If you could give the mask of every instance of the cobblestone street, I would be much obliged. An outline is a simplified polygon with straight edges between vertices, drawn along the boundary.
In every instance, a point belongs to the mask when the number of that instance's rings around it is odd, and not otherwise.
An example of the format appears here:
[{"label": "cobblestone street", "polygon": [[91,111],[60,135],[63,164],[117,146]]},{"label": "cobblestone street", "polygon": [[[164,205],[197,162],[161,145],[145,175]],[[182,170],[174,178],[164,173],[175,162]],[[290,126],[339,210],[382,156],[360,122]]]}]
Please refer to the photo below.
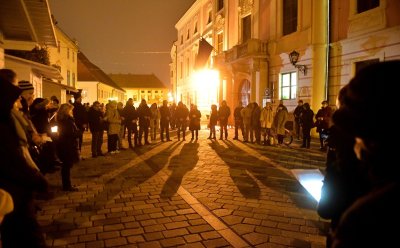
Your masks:
[{"label": "cobblestone street", "polygon": [[[246,247],[325,247],[325,231],[328,224],[319,218],[315,210],[316,202],[295,179],[289,170],[296,168],[324,169],[325,153],[319,151],[315,142],[309,150],[296,148],[300,146],[296,141],[289,147],[275,147],[244,143],[232,140],[232,129],[228,140],[207,141],[208,130],[201,130],[199,141],[190,141],[190,134],[186,136],[186,141],[178,141],[174,136],[171,142],[162,143],[158,141],[147,146],[123,151],[117,154],[94,158],[90,156],[90,135],[86,133],[82,154],[85,159],[72,169],[72,182],[80,191],[68,193],[61,191],[61,179],[59,173],[46,175],[55,194],[54,199],[38,202],[42,210],[38,214],[38,219],[45,233],[48,245],[54,247]],[[103,152],[108,145],[103,144]]]}]

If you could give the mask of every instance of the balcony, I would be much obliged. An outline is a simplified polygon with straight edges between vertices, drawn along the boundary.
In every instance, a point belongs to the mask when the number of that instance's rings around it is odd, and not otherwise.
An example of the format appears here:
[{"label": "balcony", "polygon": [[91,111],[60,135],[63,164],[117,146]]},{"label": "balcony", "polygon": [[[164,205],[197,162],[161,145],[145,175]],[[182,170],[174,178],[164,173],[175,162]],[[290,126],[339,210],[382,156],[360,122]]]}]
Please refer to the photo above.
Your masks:
[{"label": "balcony", "polygon": [[232,48],[231,49],[224,52],[225,58],[224,62],[227,63],[231,63],[235,62],[239,60],[250,58],[267,58],[267,43],[262,41],[258,39],[251,39],[246,42],[242,44],[237,45]]}]

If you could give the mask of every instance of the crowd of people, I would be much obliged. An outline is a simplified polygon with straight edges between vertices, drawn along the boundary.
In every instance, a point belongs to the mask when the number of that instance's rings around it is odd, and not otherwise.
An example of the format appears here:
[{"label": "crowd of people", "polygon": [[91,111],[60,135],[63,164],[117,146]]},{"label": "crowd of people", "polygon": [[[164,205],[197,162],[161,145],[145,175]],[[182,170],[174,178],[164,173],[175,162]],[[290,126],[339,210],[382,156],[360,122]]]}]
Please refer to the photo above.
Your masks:
[{"label": "crowd of people", "polygon": [[[80,94],[76,94],[74,103],[59,103],[57,98],[35,98],[33,85],[27,81],[18,81],[16,73],[8,69],[0,69],[0,130],[2,137],[0,144],[0,156],[2,160],[0,168],[0,215],[2,247],[47,247],[36,219],[35,194],[48,191],[48,184],[44,174],[59,166],[61,173],[62,188],[66,191],[77,191],[71,182],[70,169],[81,159],[80,152],[82,148],[83,132],[89,129],[92,135],[92,157],[103,156],[102,146],[105,129],[108,137],[108,153],[114,154],[125,148],[122,141],[127,133],[129,148],[145,145],[156,140],[158,131],[162,142],[171,141],[168,130],[177,128],[177,139],[185,140],[187,125],[191,133],[191,140],[197,139],[200,128],[201,113],[194,104],[188,109],[182,102],[169,106],[166,100],[159,108],[155,103],[149,107],[144,99],[136,109],[131,98],[125,105],[112,100],[104,106],[96,101],[89,107],[84,105]],[[327,149],[326,171],[322,189],[322,196],[317,208],[318,213],[321,217],[332,220],[327,240],[327,247],[339,248],[346,247],[393,247],[397,242],[398,227],[390,227],[399,220],[399,168],[396,156],[397,146],[392,144],[398,137],[398,131],[390,134],[384,131],[388,123],[380,118],[389,114],[388,106],[394,106],[394,98],[387,95],[387,88],[382,86],[382,81],[389,87],[395,87],[397,72],[400,68],[400,60],[373,64],[362,70],[338,93],[337,110],[332,111],[325,100],[315,116],[308,103],[299,102],[294,112],[296,133],[299,140],[302,135],[304,148],[310,148],[311,128],[316,127],[319,134],[321,149]],[[233,139],[238,141],[241,128],[243,141],[268,144],[272,133],[276,135],[278,144],[282,144],[285,126],[288,116],[288,111],[281,101],[275,110],[268,101],[262,109],[254,102],[243,107],[241,102],[234,110],[235,135]],[[209,139],[216,139],[216,124],[220,124],[220,140],[228,138],[227,126],[231,111],[225,100],[219,107],[212,105],[208,123],[210,131]],[[37,155],[34,148],[39,150]]]}]

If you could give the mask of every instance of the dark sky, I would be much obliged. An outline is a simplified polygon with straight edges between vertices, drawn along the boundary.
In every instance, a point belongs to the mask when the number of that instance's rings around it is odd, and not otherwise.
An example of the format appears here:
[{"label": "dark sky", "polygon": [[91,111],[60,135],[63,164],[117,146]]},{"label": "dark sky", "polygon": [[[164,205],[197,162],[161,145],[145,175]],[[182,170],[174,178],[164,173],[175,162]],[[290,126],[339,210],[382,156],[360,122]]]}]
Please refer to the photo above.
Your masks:
[{"label": "dark sky", "polygon": [[169,84],[169,75],[170,51],[173,43],[177,38],[177,33],[174,26],[196,0],[49,0],[50,8],[57,21],[59,26],[69,37],[77,39],[80,50],[96,65],[107,73],[122,73],[145,74],[154,73],[164,84]]}]

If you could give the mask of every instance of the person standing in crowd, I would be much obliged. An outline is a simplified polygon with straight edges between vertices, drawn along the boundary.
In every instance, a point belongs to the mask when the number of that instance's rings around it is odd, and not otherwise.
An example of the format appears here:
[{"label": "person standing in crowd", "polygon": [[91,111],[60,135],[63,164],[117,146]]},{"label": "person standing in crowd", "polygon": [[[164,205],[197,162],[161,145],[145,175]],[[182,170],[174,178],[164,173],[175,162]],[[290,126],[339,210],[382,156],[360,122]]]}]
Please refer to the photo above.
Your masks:
[{"label": "person standing in crowd", "polygon": [[332,113],[331,109],[328,105],[328,102],[325,100],[321,102],[322,106],[318,111],[316,115],[315,114],[317,131],[319,134],[320,146],[320,150],[325,150],[325,141],[328,135],[328,130],[330,125],[330,121]]},{"label": "person standing in crowd", "polygon": [[171,141],[169,132],[169,128],[171,115],[170,110],[168,106],[168,102],[167,100],[163,100],[163,105],[159,108],[160,116],[160,138],[163,143],[164,141],[164,132],[165,130],[166,140],[167,141]]},{"label": "person standing in crowd", "polygon": [[73,104],[74,108],[73,109],[73,114],[76,126],[77,126],[80,132],[79,137],[79,150],[81,151],[83,139],[83,134],[85,130],[87,127],[87,112],[85,107],[82,103],[82,97],[80,93],[78,93],[74,95],[75,101]]},{"label": "person standing in crowd", "polygon": [[[360,163],[354,152],[355,137],[334,123],[329,129],[329,133],[327,141],[327,150],[325,175],[323,181],[323,185],[321,191],[321,197],[317,207],[317,212],[321,218],[330,220],[329,232],[327,233],[326,246],[328,248],[332,247],[332,236],[344,211],[360,197],[366,193],[370,188],[367,178],[367,172]],[[345,96],[348,85],[345,85],[339,92],[337,103],[338,110],[343,106],[343,97]],[[334,112],[331,119],[335,120],[338,115]]]},{"label": "person standing in crowd", "polygon": [[216,130],[215,126],[217,125],[218,120],[218,116],[217,105],[213,104],[211,106],[211,112],[209,122],[210,131],[210,135],[209,135],[208,139],[216,139]]},{"label": "person standing in crowd", "polygon": [[3,68],[4,69],[0,69],[0,77],[3,81],[8,82],[12,84],[17,86],[18,82],[17,74],[12,70],[11,69]]},{"label": "person standing in crowd", "polygon": [[[268,144],[267,137],[268,135],[268,139],[270,139],[271,133],[271,129],[273,121],[274,114],[272,104],[271,102],[266,102],[266,104],[264,108],[262,110],[260,115],[260,119],[261,131],[263,135],[263,145],[267,145]],[[271,140],[269,144],[272,144]]]},{"label": "person standing in crowd", "polygon": [[180,101],[175,111],[175,114],[177,129],[178,142],[180,139],[180,133],[182,132],[183,141],[185,138],[187,119],[189,114],[189,110],[184,105],[184,104]]},{"label": "person standing in crowd", "polygon": [[241,114],[243,118],[244,127],[245,131],[245,136],[244,141],[245,143],[249,142],[249,134],[250,136],[250,141],[252,142],[254,141],[252,125],[252,117],[253,107],[253,103],[249,103],[246,107],[242,109]]},{"label": "person standing in crowd", "polygon": [[104,119],[103,121],[104,115],[102,111],[101,112],[101,107],[99,101],[95,101],[89,110],[88,113],[89,128],[92,135],[92,139],[91,146],[92,157],[94,158],[98,156],[104,156],[102,150],[103,139],[104,127]]},{"label": "person standing in crowd", "polygon": [[125,118],[123,110],[123,106],[124,107],[122,102],[118,102],[117,105],[117,110],[120,117],[121,122],[120,125],[120,129],[118,135],[118,140],[117,144],[118,150],[126,150],[126,149],[123,144],[123,140],[125,128]]},{"label": "person standing in crowd", "polygon": [[261,111],[259,105],[255,102],[253,102],[253,109],[251,119],[252,117],[251,124],[252,130],[254,130],[255,139],[257,144],[261,144],[261,130],[260,119]]},{"label": "person standing in crowd", "polygon": [[[129,148],[132,148],[138,145],[138,138],[137,121],[138,117],[137,112],[133,104],[133,99],[129,98],[124,108],[123,113],[125,118],[125,122],[127,130]],[[133,147],[132,141],[132,133],[134,136],[134,145]]]},{"label": "person standing in crowd", "polygon": [[303,106],[303,100],[299,100],[297,105],[293,113],[294,117],[295,130],[295,134],[297,138],[297,140],[300,140],[300,130],[302,126],[301,119],[301,115],[304,109]]},{"label": "person standing in crowd", "polygon": [[151,113],[150,122],[150,130],[151,140],[154,141],[156,140],[157,130],[159,129],[160,123],[160,113],[156,103],[153,103],[150,108]]},{"label": "person standing in crowd", "polygon": [[242,109],[243,109],[242,103],[243,102],[239,101],[238,106],[235,108],[234,113],[235,131],[235,135],[233,139],[234,140],[238,140],[239,138],[238,129],[240,128],[242,135],[243,141],[244,139],[244,131],[243,118],[241,114]]},{"label": "person standing in crowd", "polygon": [[301,147],[304,148],[310,148],[311,136],[311,129],[313,128],[314,120],[313,122],[314,117],[314,113],[311,109],[309,103],[305,103],[301,105],[304,109],[301,113],[299,122],[300,122],[302,126],[303,138],[303,143]]},{"label": "person standing in crowd", "polygon": [[75,124],[73,116],[73,105],[66,103],[62,104],[57,112],[58,132],[57,148],[58,154],[62,162],[63,162],[61,171],[62,183],[62,187],[64,191],[77,191],[78,189],[71,184],[70,172],[74,164],[78,163],[80,159],[79,141],[80,131]]},{"label": "person standing in crowd", "polygon": [[190,111],[189,116],[189,130],[191,131],[192,137],[191,135],[191,140],[195,139],[198,140],[198,132],[201,128],[200,122],[201,118],[201,112],[197,109],[197,105],[193,105],[193,107]]},{"label": "person standing in crowd", "polygon": [[278,145],[282,145],[283,143],[285,132],[285,124],[287,120],[288,116],[288,112],[286,107],[281,103],[280,103],[277,108],[277,111],[274,117],[273,126],[274,133],[278,134],[277,135]]},{"label": "person standing in crowd", "polygon": [[224,99],[221,103],[221,107],[220,105],[218,112],[218,116],[220,125],[220,140],[224,139],[223,138],[224,133],[225,135],[225,140],[227,140],[228,136],[228,132],[227,128],[229,117],[231,113],[230,109],[225,100]]},{"label": "person standing in crowd", "polygon": [[45,241],[36,218],[36,211],[34,201],[34,192],[47,192],[48,188],[47,181],[37,168],[32,167],[27,159],[29,155],[23,153],[21,145],[21,140],[26,140],[24,126],[20,118],[12,114],[12,110],[19,99],[22,90],[11,82],[0,77],[0,131],[1,135],[0,150],[0,157],[4,158],[0,164],[0,188],[5,190],[11,195],[14,205],[14,210],[10,213],[6,214],[0,227],[2,247],[5,248],[26,247],[41,248],[46,247]]},{"label": "person standing in crowd", "polygon": [[144,99],[143,98],[137,110],[138,115],[139,119],[139,131],[138,144],[141,145],[142,145],[141,141],[144,133],[144,144],[150,144],[148,140],[151,111],[147,104],[146,100]]},{"label": "person standing in crowd", "polygon": [[108,134],[108,152],[111,154],[119,153],[117,145],[119,137],[120,130],[121,120],[119,113],[117,109],[117,102],[115,101],[111,101],[108,105],[108,107],[105,116],[105,120],[107,121],[108,125],[107,136]]},{"label": "person standing in crowd", "polygon": [[173,102],[173,103],[170,107],[170,116],[171,114],[170,123],[171,129],[174,130],[177,126],[175,114],[177,106],[175,102]]},{"label": "person standing in crowd", "polygon": [[394,145],[392,141],[397,141],[400,137],[399,132],[386,133],[389,123],[382,118],[393,115],[393,109],[387,106],[395,106],[399,103],[396,97],[388,97],[388,89],[396,89],[399,83],[398,74],[400,70],[400,60],[373,63],[361,69],[349,83],[342,99],[343,104],[335,113],[333,124],[354,137],[353,150],[360,163],[355,165],[358,170],[367,171],[357,175],[358,179],[366,175],[371,188],[365,194],[357,199],[342,215],[334,233],[332,244],[332,248],[353,247],[397,247],[399,243],[398,237],[399,229],[396,225],[400,220],[399,210],[400,204],[398,197],[400,193],[400,167],[398,163],[398,145]]}]

